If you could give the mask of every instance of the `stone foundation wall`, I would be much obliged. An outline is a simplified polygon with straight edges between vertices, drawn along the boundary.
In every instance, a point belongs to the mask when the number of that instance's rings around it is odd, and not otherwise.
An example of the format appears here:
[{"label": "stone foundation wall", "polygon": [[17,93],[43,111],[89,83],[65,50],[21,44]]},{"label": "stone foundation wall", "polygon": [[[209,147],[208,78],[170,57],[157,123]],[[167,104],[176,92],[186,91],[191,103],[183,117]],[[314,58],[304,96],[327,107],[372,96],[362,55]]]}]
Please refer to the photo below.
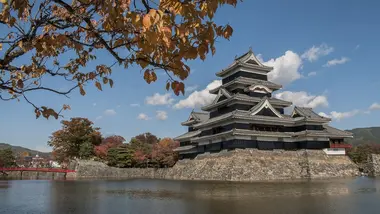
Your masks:
[{"label": "stone foundation wall", "polygon": [[6,172],[7,175],[1,175],[5,178],[18,179],[58,179],[64,179],[65,177],[65,173],[61,173],[45,172],[37,172],[25,171],[21,173],[20,171],[9,171],[11,172]]},{"label": "stone foundation wall", "polygon": [[372,166],[370,166],[372,173],[373,176],[380,176],[380,155],[372,154],[372,160],[370,164]]},{"label": "stone foundation wall", "polygon": [[179,160],[174,167],[165,169],[144,169],[130,168],[124,169],[109,167],[103,163],[91,161],[79,161],[76,166],[76,174],[67,174],[67,178],[71,177],[84,178],[102,177],[109,178],[153,178],[164,179],[187,180],[213,180],[236,181],[286,180],[290,179],[313,178],[325,178],[354,176],[358,174],[357,166],[346,156],[328,156],[322,151],[303,150],[297,151],[285,151],[281,150],[267,151],[252,149],[247,149],[243,150],[237,150],[212,154],[203,154],[192,160]]}]

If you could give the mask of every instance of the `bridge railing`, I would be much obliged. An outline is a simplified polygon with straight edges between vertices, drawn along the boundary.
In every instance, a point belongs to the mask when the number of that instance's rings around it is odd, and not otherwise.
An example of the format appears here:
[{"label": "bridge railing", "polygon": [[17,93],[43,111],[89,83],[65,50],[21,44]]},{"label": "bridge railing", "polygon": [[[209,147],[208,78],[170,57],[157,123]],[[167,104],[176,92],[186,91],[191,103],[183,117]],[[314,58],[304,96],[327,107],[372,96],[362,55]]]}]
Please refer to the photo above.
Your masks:
[{"label": "bridge railing", "polygon": [[26,171],[43,172],[53,172],[64,173],[75,172],[75,170],[62,169],[52,168],[23,168],[19,167],[3,168],[0,167],[0,171]]}]

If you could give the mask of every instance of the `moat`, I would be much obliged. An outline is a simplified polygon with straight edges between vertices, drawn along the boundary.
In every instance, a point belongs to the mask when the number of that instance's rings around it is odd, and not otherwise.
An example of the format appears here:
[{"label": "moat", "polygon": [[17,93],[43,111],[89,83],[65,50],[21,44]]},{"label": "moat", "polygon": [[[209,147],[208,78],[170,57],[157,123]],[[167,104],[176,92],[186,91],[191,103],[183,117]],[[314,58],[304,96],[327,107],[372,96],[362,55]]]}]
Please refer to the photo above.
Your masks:
[{"label": "moat", "polygon": [[242,183],[156,180],[139,179],[123,180],[57,180],[53,181],[45,180],[0,180],[0,213],[53,213],[76,213],[80,214],[85,213],[141,213],[148,214],[152,213],[179,214],[207,214],[214,213],[223,214],[238,213],[309,213],[313,214],[332,213],[377,213],[380,208],[378,201],[380,197],[380,179],[364,177],[359,177],[348,179],[330,179],[307,181],[298,181]]}]

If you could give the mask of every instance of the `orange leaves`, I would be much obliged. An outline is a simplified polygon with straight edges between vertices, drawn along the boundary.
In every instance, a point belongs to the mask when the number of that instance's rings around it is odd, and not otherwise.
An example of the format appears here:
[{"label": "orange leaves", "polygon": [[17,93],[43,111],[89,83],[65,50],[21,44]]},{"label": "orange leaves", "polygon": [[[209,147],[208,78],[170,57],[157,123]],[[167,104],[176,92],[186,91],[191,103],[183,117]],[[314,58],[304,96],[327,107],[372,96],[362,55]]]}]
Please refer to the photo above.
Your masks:
[{"label": "orange leaves", "polygon": [[[170,77],[166,86],[166,90],[172,90],[177,95],[184,94],[184,81],[190,73],[190,67],[186,65],[187,60],[206,59],[209,53],[216,54],[215,42],[217,38],[229,39],[234,31],[230,25],[217,25],[213,20],[219,8],[224,5],[236,5],[237,0],[181,1],[177,0],[141,1],[135,5],[131,5],[132,0],[103,1],[81,0],[67,5],[60,1],[49,1],[49,6],[43,5],[45,1],[37,1],[33,5],[31,0],[0,0],[0,20],[6,25],[9,32],[4,32],[14,44],[0,44],[0,50],[7,48],[5,53],[9,52],[9,56],[23,57],[22,67],[12,60],[7,60],[7,64],[2,68],[20,68],[16,69],[1,70],[8,79],[4,81],[11,90],[7,90],[10,97],[16,98],[22,96],[23,92],[32,87],[43,87],[54,90],[55,88],[40,79],[46,76],[76,83],[81,95],[87,94],[84,87],[88,83],[94,84],[100,90],[108,83],[112,88],[114,82],[109,78],[113,65],[122,66],[126,69],[135,64],[142,67],[144,73],[144,79],[148,84],[157,80],[156,69],[165,70]],[[112,57],[112,61],[102,64],[95,60],[98,53],[107,54]],[[96,71],[89,72],[86,68],[96,66]],[[21,36],[12,32],[18,32],[22,30],[26,35]],[[41,26],[35,31],[31,26],[37,26]],[[45,114],[53,113],[45,109]],[[44,17],[49,13],[49,18]]]},{"label": "orange leaves", "polygon": [[71,107],[68,105],[64,104],[62,109],[65,110],[71,110]]},{"label": "orange leaves", "polygon": [[184,95],[185,91],[184,89],[185,87],[183,82],[174,81],[171,83],[171,87],[173,91],[175,94],[176,95],[178,96],[180,92]]},{"label": "orange leaves", "polygon": [[24,84],[22,79],[19,79],[17,82],[17,87],[21,89],[24,87]]},{"label": "orange leaves", "polygon": [[152,23],[151,22],[151,18],[150,14],[148,14],[144,16],[142,22],[142,23],[145,28],[149,28],[150,27]]},{"label": "orange leaves", "polygon": [[145,70],[144,74],[144,78],[147,83],[150,84],[151,82],[155,82],[157,79],[156,73],[153,71],[148,69],[146,70]]},{"label": "orange leaves", "polygon": [[224,38],[229,39],[233,32],[233,30],[231,26],[229,25],[227,25],[224,30],[223,34]]},{"label": "orange leaves", "polygon": [[86,93],[85,90],[84,90],[82,85],[79,85],[80,90],[80,94],[83,96],[87,94]]},{"label": "orange leaves", "polygon": [[101,82],[96,81],[95,84],[95,85],[98,89],[98,90],[102,91],[102,87],[100,83]]}]

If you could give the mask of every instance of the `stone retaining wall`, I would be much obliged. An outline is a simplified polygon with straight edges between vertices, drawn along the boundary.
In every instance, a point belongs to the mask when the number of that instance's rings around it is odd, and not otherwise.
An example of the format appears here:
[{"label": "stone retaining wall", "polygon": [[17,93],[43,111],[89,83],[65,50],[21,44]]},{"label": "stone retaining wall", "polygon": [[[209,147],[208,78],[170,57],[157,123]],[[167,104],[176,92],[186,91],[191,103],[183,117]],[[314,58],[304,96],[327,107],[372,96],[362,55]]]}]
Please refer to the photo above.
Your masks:
[{"label": "stone retaining wall", "polygon": [[285,151],[281,150],[267,151],[252,149],[247,149],[243,150],[237,150],[212,154],[206,154],[200,155],[193,160],[179,160],[174,167],[165,169],[144,169],[130,168],[124,169],[109,167],[103,163],[91,161],[79,161],[76,166],[76,174],[67,174],[67,178],[71,177],[84,178],[98,177],[113,178],[153,178],[164,179],[187,180],[210,180],[243,181],[278,180],[290,179],[313,178],[325,178],[354,176],[358,174],[357,166],[346,156],[328,156],[322,151],[305,150],[293,151]]},{"label": "stone retaining wall", "polygon": [[3,175],[4,178],[19,179],[64,179],[65,177],[65,173],[46,172],[39,172],[23,171],[22,173],[19,171],[9,171],[11,172],[6,172],[7,175],[5,176]]},{"label": "stone retaining wall", "polygon": [[380,176],[380,155],[372,154],[372,158],[370,159],[372,159],[370,165],[373,177],[374,176]]}]

